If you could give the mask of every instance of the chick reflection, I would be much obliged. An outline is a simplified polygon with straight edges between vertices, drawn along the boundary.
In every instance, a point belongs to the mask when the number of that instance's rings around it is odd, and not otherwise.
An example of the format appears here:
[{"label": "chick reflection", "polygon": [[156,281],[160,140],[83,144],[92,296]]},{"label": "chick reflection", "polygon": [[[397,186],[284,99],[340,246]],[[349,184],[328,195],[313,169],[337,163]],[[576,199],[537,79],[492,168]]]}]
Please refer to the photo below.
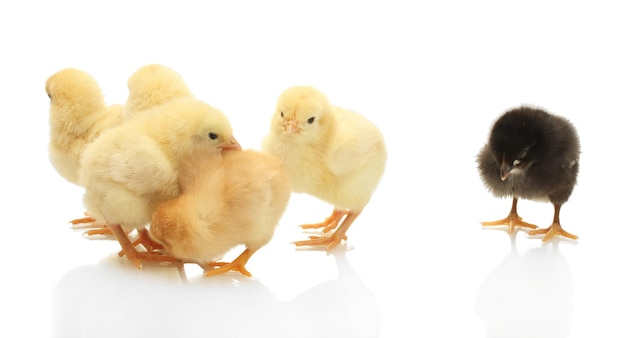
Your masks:
[{"label": "chick reflection", "polygon": [[57,284],[52,294],[52,337],[117,337],[345,337],[379,337],[380,316],[372,294],[363,284],[359,276],[346,259],[341,247],[334,249],[339,278],[321,283],[297,295],[294,299],[285,302],[280,300],[260,281],[234,273],[215,276],[208,278],[201,275],[187,279],[178,269],[151,266],[139,271],[113,254],[95,265],[79,267],[65,274]]},{"label": "chick reflection", "polygon": [[264,285],[254,279],[233,274],[208,278],[200,276],[186,280],[175,268],[146,267],[139,272],[128,264],[120,264],[118,256],[114,255],[93,266],[83,266],[69,272],[59,282],[53,291],[52,300],[53,337],[249,337],[253,334],[280,336],[275,334],[281,323],[282,305]]},{"label": "chick reflection", "polygon": [[488,327],[487,337],[546,337],[555,338],[567,336],[571,325],[573,288],[572,276],[566,259],[560,251],[558,240],[530,250],[522,255],[518,253],[515,243],[515,234],[511,234],[511,251],[486,279],[478,291],[475,302],[477,314],[485,321]]},{"label": "chick reflection", "polygon": [[287,309],[296,319],[296,323],[301,329],[294,333],[294,337],[378,337],[380,329],[380,314],[373,295],[369,289],[364,285],[360,277],[347,260],[345,246],[337,246],[330,252],[334,257],[337,265],[338,273],[338,278],[321,283],[298,295],[291,301],[287,303]]}]

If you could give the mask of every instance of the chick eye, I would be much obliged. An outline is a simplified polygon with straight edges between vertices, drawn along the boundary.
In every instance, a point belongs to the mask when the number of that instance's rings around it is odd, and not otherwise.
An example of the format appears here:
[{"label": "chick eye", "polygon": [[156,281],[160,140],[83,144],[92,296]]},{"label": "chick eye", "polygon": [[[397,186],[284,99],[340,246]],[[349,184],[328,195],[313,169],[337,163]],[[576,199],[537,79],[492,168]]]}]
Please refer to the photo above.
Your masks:
[{"label": "chick eye", "polygon": [[315,121],[315,117],[311,117],[306,121],[310,124],[311,124]]},{"label": "chick eye", "polygon": [[284,115],[282,111],[280,113],[281,118],[284,118]]},{"label": "chick eye", "polygon": [[218,137],[219,136],[215,133],[212,132],[208,133],[208,135],[209,139],[214,140],[216,140]]},{"label": "chick eye", "polygon": [[514,160],[513,163],[514,167],[515,166],[520,164],[520,160]]}]

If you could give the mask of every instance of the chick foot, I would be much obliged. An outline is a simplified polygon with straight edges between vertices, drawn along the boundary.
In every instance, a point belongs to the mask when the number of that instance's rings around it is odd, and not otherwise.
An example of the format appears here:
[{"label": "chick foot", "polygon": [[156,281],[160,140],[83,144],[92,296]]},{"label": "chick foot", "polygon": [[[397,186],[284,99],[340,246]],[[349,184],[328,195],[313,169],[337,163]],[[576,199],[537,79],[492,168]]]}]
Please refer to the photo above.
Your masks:
[{"label": "chick foot", "polygon": [[516,214],[510,214],[509,216],[503,219],[495,221],[485,222],[481,222],[481,226],[482,225],[486,227],[490,226],[494,226],[509,225],[509,233],[513,233],[515,227],[527,228],[531,229],[535,229],[539,228],[535,225],[522,221],[522,218]]},{"label": "chick foot", "polygon": [[562,229],[561,225],[558,223],[554,223],[547,228],[528,231],[528,236],[545,235],[542,239],[543,242],[547,242],[552,238],[556,236],[562,236],[574,240],[578,240],[578,236],[572,234]]},{"label": "chick foot", "polygon": [[204,275],[208,277],[224,273],[231,271],[237,271],[244,275],[248,277],[252,277],[251,273],[245,268],[245,266],[252,255],[255,251],[247,249],[230,263],[218,262],[213,262],[208,264],[209,267],[218,266],[218,268],[213,269],[205,271]]},{"label": "chick foot", "polygon": [[109,225],[109,227],[116,238],[122,247],[122,250],[120,256],[126,255],[127,259],[133,263],[138,269],[142,269],[142,261],[157,263],[158,262],[179,263],[180,261],[174,257],[154,252],[140,252],[135,249],[134,245],[130,241],[127,235],[118,223],[114,225]]},{"label": "chick foot", "polygon": [[71,220],[69,223],[71,223],[73,229],[90,229],[86,231],[85,230],[84,234],[89,236],[100,235],[111,235],[113,234],[109,228],[105,224],[97,223],[95,218],[92,217],[85,213],[85,217]]},{"label": "chick foot", "polygon": [[[153,240],[151,236],[150,237],[149,232],[146,228],[142,228],[139,232],[138,238],[132,242],[133,248],[141,244],[146,250],[146,251],[151,253],[157,250],[165,249],[160,243]],[[121,251],[117,254],[121,257],[125,254]]]},{"label": "chick foot", "polygon": [[497,221],[481,222],[482,226],[494,226],[509,225],[509,233],[513,233],[516,227],[534,229],[539,228],[535,225],[522,221],[522,218],[518,215],[517,210],[517,203],[518,199],[513,197],[512,207],[509,214],[506,218]]},{"label": "chick foot", "polygon": [[305,224],[300,226],[301,228],[306,229],[311,229],[324,228],[321,233],[327,233],[332,230],[336,228],[344,216],[348,214],[348,211],[342,210],[334,209],[331,215],[324,220],[323,222],[311,224]]},{"label": "chick foot", "polygon": [[[327,245],[327,252],[331,250],[342,242],[342,240],[347,240],[346,232],[354,221],[362,211],[345,211],[346,216],[342,223],[332,235],[328,236],[310,236],[309,240],[297,241],[292,243],[298,246],[308,246]],[[344,213],[344,211],[339,211],[339,213]],[[341,215],[340,219],[344,215]],[[335,213],[333,211],[333,216]]]}]

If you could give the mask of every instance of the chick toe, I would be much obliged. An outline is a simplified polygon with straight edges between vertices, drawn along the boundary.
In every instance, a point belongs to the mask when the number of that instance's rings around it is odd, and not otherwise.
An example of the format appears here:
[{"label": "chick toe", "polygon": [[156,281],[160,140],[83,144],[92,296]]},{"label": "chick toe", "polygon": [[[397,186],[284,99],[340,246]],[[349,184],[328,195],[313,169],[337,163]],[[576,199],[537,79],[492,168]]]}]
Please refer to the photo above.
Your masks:
[{"label": "chick toe", "polygon": [[509,227],[509,233],[513,233],[515,227],[534,229],[538,228],[538,226],[523,221],[521,217],[515,213],[510,215],[503,219],[495,221],[481,222],[481,225],[487,227],[491,226],[495,226],[508,225]]},{"label": "chick toe", "polygon": [[253,250],[247,249],[230,263],[217,262],[213,262],[208,264],[210,266],[218,266],[220,267],[210,270],[206,270],[204,275],[208,277],[213,276],[231,271],[237,271],[244,275],[248,277],[252,277],[252,274],[244,267],[254,252]]},{"label": "chick toe", "polygon": [[332,230],[336,228],[343,218],[349,212],[345,210],[334,209],[331,215],[322,222],[318,223],[308,224],[301,225],[300,227],[304,229],[311,229],[324,228],[321,233],[327,233]]},{"label": "chick toe", "polygon": [[542,239],[543,242],[547,242],[552,238],[556,236],[560,236],[568,238],[574,240],[578,240],[578,236],[572,234],[566,231],[561,227],[560,223],[554,223],[547,228],[528,231],[528,236],[543,235],[545,236]]}]

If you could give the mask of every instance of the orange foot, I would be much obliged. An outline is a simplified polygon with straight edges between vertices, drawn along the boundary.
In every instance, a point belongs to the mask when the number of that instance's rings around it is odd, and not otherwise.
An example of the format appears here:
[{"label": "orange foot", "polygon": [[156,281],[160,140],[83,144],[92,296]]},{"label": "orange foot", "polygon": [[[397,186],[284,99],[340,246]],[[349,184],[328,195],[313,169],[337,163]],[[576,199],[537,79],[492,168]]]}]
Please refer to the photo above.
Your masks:
[{"label": "orange foot", "polygon": [[508,217],[500,220],[487,222],[480,222],[484,226],[494,226],[509,225],[509,233],[513,233],[516,226],[517,227],[526,228],[530,229],[534,229],[539,228],[535,225],[522,221],[522,218],[515,213],[511,213]]},{"label": "orange foot", "polygon": [[324,228],[321,233],[326,233],[336,228],[344,216],[348,214],[348,210],[342,210],[334,209],[331,215],[324,220],[323,222],[311,224],[305,224],[300,226],[304,229],[311,229]]},{"label": "orange foot", "polygon": [[562,236],[574,240],[578,240],[578,236],[572,234],[562,229],[561,225],[558,223],[554,223],[547,228],[543,229],[532,230],[528,232],[528,236],[541,235],[546,235],[542,239],[543,242],[546,242],[552,238],[556,236]]},{"label": "orange foot", "polygon": [[220,274],[231,271],[237,271],[244,275],[248,277],[252,277],[251,273],[245,268],[245,264],[247,263],[249,259],[255,251],[247,249],[230,263],[218,262],[213,262],[206,264],[210,267],[214,267],[217,266],[218,268],[213,269],[205,271],[205,276],[212,276]]},{"label": "orange foot", "polygon": [[72,220],[68,223],[71,223],[73,229],[90,229],[86,231],[85,230],[84,234],[89,236],[98,235],[111,235],[113,234],[109,228],[105,226],[107,225],[97,223],[95,218],[92,217],[85,213],[85,217]]},{"label": "orange foot", "polygon": [[342,240],[347,240],[347,235],[341,235],[337,232],[335,232],[329,236],[309,236],[309,240],[305,240],[293,242],[296,246],[311,246],[326,245],[328,252],[341,243]]}]

